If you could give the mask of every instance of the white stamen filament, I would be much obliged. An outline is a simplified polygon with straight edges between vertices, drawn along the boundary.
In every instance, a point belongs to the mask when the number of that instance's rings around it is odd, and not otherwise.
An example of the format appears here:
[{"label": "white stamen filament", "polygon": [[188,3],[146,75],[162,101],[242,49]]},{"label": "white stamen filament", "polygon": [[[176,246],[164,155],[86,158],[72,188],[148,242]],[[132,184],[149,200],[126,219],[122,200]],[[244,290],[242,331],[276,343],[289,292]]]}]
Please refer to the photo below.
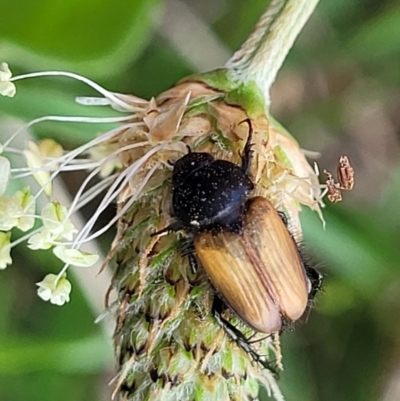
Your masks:
[{"label": "white stamen filament", "polygon": [[[95,138],[89,142],[59,158],[59,162],[63,161],[58,168],[50,177],[44,185],[39,189],[34,198],[32,202],[36,201],[39,196],[43,193],[47,185],[55,179],[59,173],[63,171],[63,167],[67,165],[71,160],[76,158],[80,154],[85,152],[89,149],[99,144],[100,143],[105,142],[123,130],[133,127],[137,125],[137,123],[132,123],[121,126],[109,131]],[[30,203],[26,207],[26,211],[29,207]]]},{"label": "white stamen filament", "polygon": [[150,179],[154,172],[156,170],[160,167],[160,163],[158,163],[150,169],[149,173],[145,176],[135,195],[130,197],[129,201],[126,203],[116,216],[109,221],[105,226],[94,233],[89,237],[85,238],[85,239],[80,241],[80,244],[91,241],[101,235],[114,225],[129,209],[132,205],[139,197],[142,190]]},{"label": "white stamen filament", "polygon": [[147,142],[141,142],[133,144],[127,145],[118,149],[109,155],[103,160],[102,160],[100,165],[94,170],[86,178],[77,192],[74,198],[74,200],[70,207],[66,218],[69,218],[71,214],[72,214],[76,204],[81,196],[85,188],[92,179],[100,172],[102,168],[108,161],[113,159],[116,156],[124,151],[139,147],[148,144]]},{"label": "white stamen filament", "polygon": [[4,152],[6,153],[10,153],[19,155],[23,155],[23,150],[20,149],[7,147],[7,149],[4,149],[4,146],[2,146]]},{"label": "white stamen filament", "polygon": [[[101,213],[109,203],[109,201],[106,206],[99,206],[92,218],[88,221],[75,240],[72,246],[72,250],[76,248],[78,243],[81,244],[85,242],[90,241],[94,239],[102,234],[115,224],[115,223],[132,205],[137,199],[139,197],[142,190],[149,180],[155,171],[160,167],[160,163],[158,163],[152,167],[142,182],[135,194],[133,194],[129,200],[115,217],[105,226],[89,237],[84,238],[91,229],[97,220]],[[132,176],[136,172],[132,170],[131,174],[126,174],[127,176],[121,184],[121,188],[123,189]],[[58,275],[56,282],[60,279],[67,270],[70,265],[66,263]],[[115,198],[114,194],[112,197],[109,197],[111,200]],[[123,172],[124,173],[131,169],[129,168]],[[119,195],[117,191],[115,195]],[[131,167],[135,165],[131,165]]]},{"label": "white stamen filament", "polygon": [[[106,208],[119,194],[126,186],[129,182],[132,177],[140,168],[151,156],[159,151],[164,146],[161,144],[152,149],[145,155],[143,157],[132,164],[122,172],[120,173],[118,177],[109,189],[101,202],[93,216],[89,220],[77,236],[73,244],[73,249],[83,242],[97,220],[99,216]],[[137,193],[131,195],[131,199],[132,198],[136,199],[139,194],[137,190]]]},{"label": "white stamen filament", "polygon": [[[9,244],[10,248],[12,248],[27,240],[32,236],[37,233],[44,228],[42,227],[38,227],[38,228],[19,238],[11,243]],[[37,216],[35,217],[39,217],[41,216]]]},{"label": "white stamen filament", "polygon": [[[58,159],[52,159],[54,160],[41,167],[35,168],[12,168],[11,173],[21,172],[18,174],[12,175],[12,179],[18,179],[23,178],[34,175],[38,172],[43,172],[56,171],[54,164],[58,163]],[[87,160],[85,164],[75,165],[68,165],[64,166],[60,172],[67,172],[85,170],[91,170],[99,166],[103,166],[104,161],[100,160],[95,162],[94,161],[88,162]],[[53,167],[50,166],[53,165]]]},{"label": "white stamen filament", "polygon": [[[122,110],[119,108],[108,99],[101,97],[76,97],[75,99],[76,103],[86,106],[96,106],[94,107],[103,106],[109,106],[119,111],[124,112],[126,111],[126,107]],[[144,105],[140,107],[136,107],[132,105],[130,106],[131,108],[130,112],[143,112],[144,110],[143,106],[147,106],[149,101],[137,98],[133,98],[134,102],[142,105]],[[119,99],[124,99],[125,97],[127,101],[130,105],[132,102],[132,96],[127,96],[120,94],[118,94]]]},{"label": "white stamen filament", "polygon": [[29,123],[25,124],[14,133],[3,145],[3,149],[7,151],[7,147],[20,133],[36,124],[47,121],[67,122],[90,123],[118,123],[132,120],[132,115],[128,116],[120,117],[83,117],[61,116],[44,116],[30,121]]},{"label": "white stamen filament", "polygon": [[77,74],[69,72],[61,71],[45,71],[39,72],[25,74],[13,77],[9,80],[12,82],[19,80],[30,78],[50,76],[62,76],[72,78],[77,80],[83,82],[94,89],[105,97],[121,107],[126,110],[132,112],[131,106],[127,103],[120,100],[118,96],[102,87],[93,81],[87,78]]},{"label": "white stamen filament", "polygon": [[120,173],[116,173],[103,179],[99,182],[86,191],[81,197],[79,201],[76,205],[74,209],[74,213],[75,212],[79,210],[94,199],[95,198],[107,188],[108,188],[111,182],[115,180],[115,179],[119,174]]}]

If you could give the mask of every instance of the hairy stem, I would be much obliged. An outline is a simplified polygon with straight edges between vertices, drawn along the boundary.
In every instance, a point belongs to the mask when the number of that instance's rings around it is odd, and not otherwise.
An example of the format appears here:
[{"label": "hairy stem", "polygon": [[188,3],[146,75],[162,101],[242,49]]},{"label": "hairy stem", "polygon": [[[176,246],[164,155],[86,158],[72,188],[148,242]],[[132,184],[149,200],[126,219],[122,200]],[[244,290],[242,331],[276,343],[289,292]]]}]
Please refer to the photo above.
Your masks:
[{"label": "hairy stem", "polygon": [[266,11],[261,17],[253,32],[238,51],[237,50],[225,66],[231,71],[232,78],[244,82],[254,81],[265,96],[267,104],[269,104],[269,92],[278,72],[294,42],[316,6],[319,0],[272,0]]}]

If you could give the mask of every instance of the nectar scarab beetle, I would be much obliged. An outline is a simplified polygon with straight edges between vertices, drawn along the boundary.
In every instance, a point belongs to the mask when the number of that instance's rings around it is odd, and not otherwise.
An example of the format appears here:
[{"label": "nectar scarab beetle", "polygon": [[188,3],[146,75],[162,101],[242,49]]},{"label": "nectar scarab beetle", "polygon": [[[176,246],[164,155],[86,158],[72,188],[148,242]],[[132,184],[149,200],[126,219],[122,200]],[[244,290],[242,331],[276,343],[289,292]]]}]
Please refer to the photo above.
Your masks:
[{"label": "nectar scarab beetle", "polygon": [[249,176],[252,153],[252,126],[250,120],[245,120],[249,125],[249,135],[243,151],[241,165],[215,158],[210,153],[191,152],[176,161],[173,165],[172,181],[173,185],[173,210],[175,221],[161,232],[183,230],[193,242],[196,257],[203,267],[218,295],[243,322],[256,331],[267,334],[280,332],[284,321],[290,322],[299,319],[309,304],[310,296],[314,297],[320,285],[316,277],[320,277],[318,272],[310,267],[305,268],[296,243],[287,228],[281,213],[277,211],[269,200],[259,196],[250,198],[254,185]]}]

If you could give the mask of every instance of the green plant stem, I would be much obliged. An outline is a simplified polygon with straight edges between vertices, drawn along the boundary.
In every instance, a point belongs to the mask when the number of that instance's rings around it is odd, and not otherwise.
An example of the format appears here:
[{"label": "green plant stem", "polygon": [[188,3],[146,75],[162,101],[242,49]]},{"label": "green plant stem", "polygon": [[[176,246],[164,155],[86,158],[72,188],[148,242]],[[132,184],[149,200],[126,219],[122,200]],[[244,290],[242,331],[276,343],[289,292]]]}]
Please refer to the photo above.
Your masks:
[{"label": "green plant stem", "polygon": [[238,51],[237,50],[225,66],[231,71],[232,78],[244,82],[254,81],[264,94],[267,104],[269,104],[269,92],[279,70],[294,42],[320,0],[272,0],[269,5],[266,11],[261,17],[253,32]]}]

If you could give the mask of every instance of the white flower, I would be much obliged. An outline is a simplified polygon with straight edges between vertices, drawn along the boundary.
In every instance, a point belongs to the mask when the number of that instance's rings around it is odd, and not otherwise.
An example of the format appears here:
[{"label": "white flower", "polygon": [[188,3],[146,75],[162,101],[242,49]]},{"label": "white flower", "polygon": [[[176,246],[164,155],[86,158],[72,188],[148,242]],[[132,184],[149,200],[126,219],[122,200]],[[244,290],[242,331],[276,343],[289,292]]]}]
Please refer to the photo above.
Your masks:
[{"label": "white flower", "polygon": [[17,226],[20,230],[25,232],[31,229],[34,225],[35,220],[34,216],[35,210],[35,205],[34,196],[30,192],[29,186],[24,188],[24,189],[16,192],[13,196],[14,201],[18,205],[20,213],[18,217]]},{"label": "white flower", "polygon": [[28,241],[28,247],[33,250],[37,250],[40,249],[45,250],[49,249],[53,246],[54,242],[54,237],[50,231],[44,228],[35,234],[30,237]]},{"label": "white flower", "polygon": [[68,212],[66,207],[61,205],[58,201],[54,201],[46,204],[42,210],[41,215],[43,219],[43,228],[38,232],[30,237],[28,241],[28,247],[33,250],[41,249],[46,250],[51,248],[54,244],[62,239],[72,242],[73,236],[77,231],[77,230],[69,219],[67,219]]},{"label": "white flower", "polygon": [[9,231],[18,224],[18,218],[20,210],[15,200],[11,197],[6,196],[2,196],[0,199],[0,230],[5,231]]},{"label": "white flower", "polygon": [[11,97],[15,95],[16,91],[16,87],[15,86],[10,80],[12,76],[12,74],[9,68],[7,63],[4,62],[0,64],[0,95]]},{"label": "white flower", "polygon": [[46,195],[50,196],[52,192],[52,185],[49,181],[52,169],[56,169],[58,164],[55,162],[51,162],[48,160],[52,158],[56,159],[61,157],[63,153],[62,147],[52,139],[47,139],[40,142],[39,145],[31,141],[28,142],[28,149],[24,150],[24,154],[28,165],[31,169],[43,169],[32,174],[41,187],[46,185],[45,190]]},{"label": "white flower", "polygon": [[5,269],[8,265],[12,263],[12,260],[10,256],[10,243],[11,233],[8,233],[0,232],[0,269]]},{"label": "white flower", "polygon": [[11,167],[10,162],[6,157],[0,156],[0,196],[2,196],[5,192],[7,188],[10,176],[10,171]]},{"label": "white flower", "polygon": [[70,241],[73,239],[73,235],[77,232],[77,230],[69,219],[67,219],[68,212],[66,207],[62,205],[57,201],[53,201],[46,204],[42,210],[41,215],[43,218],[43,223],[45,228],[53,235],[54,239],[61,238]]},{"label": "white flower", "polygon": [[33,215],[35,211],[35,204],[33,196],[32,196],[28,187],[27,187],[22,190],[18,191],[12,196],[0,196],[0,230],[5,231],[10,231],[13,227],[17,227],[23,231],[27,231],[33,227],[34,223],[34,219]]},{"label": "white flower", "polygon": [[62,245],[54,247],[53,252],[55,256],[65,263],[80,267],[89,267],[96,263],[99,258],[98,254],[93,254],[85,252],[75,249],[68,249]]},{"label": "white flower", "polygon": [[0,199],[0,230],[5,231],[9,231],[18,224],[18,220],[17,216],[19,215],[19,208],[15,201],[12,197],[2,196]]},{"label": "white flower", "polygon": [[40,298],[46,301],[49,301],[53,304],[61,306],[70,300],[70,295],[72,287],[70,282],[67,279],[65,274],[60,278],[56,275],[52,274],[48,274],[41,282],[37,283],[38,288],[37,292]]}]

